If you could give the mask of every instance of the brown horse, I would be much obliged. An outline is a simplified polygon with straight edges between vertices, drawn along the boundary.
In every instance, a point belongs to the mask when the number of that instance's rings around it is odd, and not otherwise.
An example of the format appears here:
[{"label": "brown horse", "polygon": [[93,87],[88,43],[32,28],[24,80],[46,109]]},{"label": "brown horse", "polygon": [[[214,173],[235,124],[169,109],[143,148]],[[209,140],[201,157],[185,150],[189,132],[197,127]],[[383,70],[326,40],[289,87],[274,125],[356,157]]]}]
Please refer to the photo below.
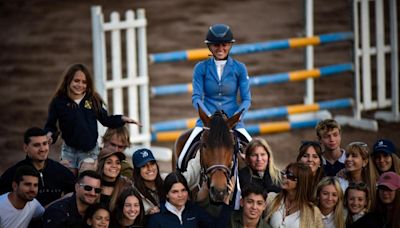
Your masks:
[{"label": "brown horse", "polygon": [[[240,112],[229,118],[222,111],[218,111],[209,118],[199,107],[199,115],[204,127],[200,137],[195,153],[200,152],[200,158],[202,170],[201,171],[203,179],[207,180],[207,183],[210,190],[210,199],[217,202],[221,202],[228,193],[227,185],[230,178],[233,174],[232,168],[234,163],[237,159],[234,152],[236,141],[232,130],[239,120],[243,111]],[[190,134],[189,130],[179,137],[175,144],[175,155],[174,160],[176,161],[183,147],[183,146]]]}]

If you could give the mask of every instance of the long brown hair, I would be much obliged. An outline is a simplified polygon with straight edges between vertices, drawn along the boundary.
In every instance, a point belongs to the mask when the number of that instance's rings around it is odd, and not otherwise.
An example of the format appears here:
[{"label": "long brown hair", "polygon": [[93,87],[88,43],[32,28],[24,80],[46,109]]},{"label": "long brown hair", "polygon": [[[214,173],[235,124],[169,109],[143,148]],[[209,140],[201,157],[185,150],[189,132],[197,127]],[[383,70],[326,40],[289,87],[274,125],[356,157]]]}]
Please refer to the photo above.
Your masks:
[{"label": "long brown hair", "polygon": [[[132,186],[132,181],[125,177],[121,176],[121,169],[116,179],[110,199],[109,206],[110,211],[113,211],[116,205],[117,199],[121,192],[127,188]],[[104,166],[106,161],[109,156],[102,159],[98,160],[98,164],[96,172],[100,175],[102,182],[104,179]],[[117,156],[115,155],[110,155],[113,156]]]},{"label": "long brown hair", "polygon": [[[374,166],[374,161],[373,163],[372,158],[369,152],[367,144],[360,142],[354,142],[349,144],[346,148],[346,157],[348,156],[347,155],[352,153],[357,154],[358,152],[364,161],[368,161],[366,166],[362,168],[362,181],[368,185],[370,192],[370,196],[374,196],[376,192],[376,183],[378,175]],[[370,207],[374,207],[375,202],[375,198],[371,197],[371,202]],[[350,173],[347,173],[346,178],[349,182],[349,183],[352,182],[351,178]]]},{"label": "long brown hair", "polygon": [[131,186],[122,191],[118,198],[117,198],[114,210],[112,212],[112,217],[117,221],[119,225],[121,225],[120,227],[124,227],[122,225],[121,223],[124,217],[123,211],[126,199],[130,196],[132,196],[136,197],[139,202],[140,207],[140,211],[132,225],[135,227],[140,227],[144,226],[144,218],[145,214],[144,207],[140,194]]},{"label": "long brown hair", "polygon": [[[295,202],[297,202],[299,206],[300,214],[300,220],[306,220],[305,215],[307,210],[314,211],[313,206],[311,202],[312,192],[312,174],[311,170],[309,166],[302,163],[290,163],[286,168],[286,170],[290,170],[297,178],[297,182],[295,198]],[[265,220],[269,220],[276,211],[278,210],[282,200],[286,197],[287,193],[286,189],[282,189],[282,190],[274,199],[271,203]]]},{"label": "long brown hair", "polygon": [[308,149],[309,147],[313,147],[317,154],[320,160],[320,168],[319,166],[313,178],[313,181],[312,186],[316,187],[319,182],[325,175],[325,173],[322,164],[323,164],[322,151],[321,144],[320,146],[319,142],[313,141],[303,141],[299,149],[299,153],[296,160],[298,163]]},{"label": "long brown hair", "polygon": [[157,167],[157,175],[155,180],[155,184],[157,191],[158,201],[151,195],[148,189],[145,184],[140,172],[141,168],[137,167],[134,167],[132,179],[135,187],[139,192],[141,194],[147,199],[150,200],[153,205],[155,205],[159,206],[161,201],[165,201],[165,196],[164,192],[163,183],[164,182],[160,175],[160,170],[157,162],[155,161],[149,161],[151,162],[155,162],[155,163]]},{"label": "long brown hair", "polygon": [[105,103],[98,93],[95,90],[93,80],[91,75],[87,67],[83,64],[79,63],[76,63],[69,66],[64,73],[63,79],[56,91],[56,92],[53,98],[65,96],[70,98],[70,91],[69,87],[77,71],[81,71],[85,76],[86,78],[86,82],[87,86],[85,91],[86,95],[92,103],[96,114],[98,114],[102,107]]},{"label": "long brown hair", "polygon": [[371,211],[387,216],[388,222],[392,224],[392,228],[396,228],[400,227],[400,219],[396,218],[400,213],[400,189],[396,189],[398,190],[395,190],[395,197],[393,201],[390,205],[384,204],[379,196],[379,191],[382,191],[380,190],[376,191],[376,203],[374,209]]}]

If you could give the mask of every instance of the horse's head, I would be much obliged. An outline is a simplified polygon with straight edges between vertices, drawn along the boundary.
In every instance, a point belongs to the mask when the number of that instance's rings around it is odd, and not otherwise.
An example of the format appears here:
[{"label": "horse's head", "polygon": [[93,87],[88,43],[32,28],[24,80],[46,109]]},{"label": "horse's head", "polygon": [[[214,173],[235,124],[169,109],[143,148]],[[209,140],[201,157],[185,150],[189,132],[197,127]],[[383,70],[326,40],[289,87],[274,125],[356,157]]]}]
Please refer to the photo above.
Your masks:
[{"label": "horse's head", "polygon": [[228,119],[226,115],[223,111],[216,111],[211,117],[207,116],[199,107],[199,116],[203,123],[204,129],[201,138],[200,155],[201,153],[201,163],[203,171],[203,177],[207,179],[207,183],[210,190],[210,199],[217,202],[222,202],[224,198],[228,193],[227,185],[230,178],[233,174],[232,168],[234,155],[235,141],[234,135],[232,130],[239,120],[243,110]]}]

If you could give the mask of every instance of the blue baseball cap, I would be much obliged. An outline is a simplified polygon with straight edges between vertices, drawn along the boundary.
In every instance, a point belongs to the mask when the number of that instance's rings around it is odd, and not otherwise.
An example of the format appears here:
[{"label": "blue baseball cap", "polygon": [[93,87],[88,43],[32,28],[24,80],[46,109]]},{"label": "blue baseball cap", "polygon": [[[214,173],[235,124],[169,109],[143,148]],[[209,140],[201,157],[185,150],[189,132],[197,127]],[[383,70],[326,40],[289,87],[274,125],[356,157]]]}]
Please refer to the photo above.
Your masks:
[{"label": "blue baseball cap", "polygon": [[153,155],[153,154],[150,150],[145,148],[142,148],[135,151],[132,157],[132,162],[135,168],[136,167],[140,168],[143,167],[147,163],[151,161],[156,161],[156,160]]},{"label": "blue baseball cap", "polygon": [[382,153],[390,154],[395,153],[396,149],[394,145],[391,141],[383,139],[380,139],[374,144],[373,149],[373,154],[375,154],[379,152],[384,152]]}]

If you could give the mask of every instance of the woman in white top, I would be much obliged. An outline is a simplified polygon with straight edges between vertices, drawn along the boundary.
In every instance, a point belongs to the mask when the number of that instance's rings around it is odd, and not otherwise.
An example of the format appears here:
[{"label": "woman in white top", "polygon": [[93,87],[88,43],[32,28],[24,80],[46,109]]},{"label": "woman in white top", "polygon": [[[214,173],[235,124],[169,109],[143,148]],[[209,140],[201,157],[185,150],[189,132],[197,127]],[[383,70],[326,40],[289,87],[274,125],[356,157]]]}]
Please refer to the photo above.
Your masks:
[{"label": "woman in white top", "polygon": [[315,203],[319,208],[322,214],[322,219],[325,228],[344,228],[345,226],[343,203],[343,192],[339,183],[338,178],[329,176],[321,179],[316,188],[314,195]]},{"label": "woman in white top", "polygon": [[308,228],[312,227],[314,228],[323,227],[320,210],[311,203],[311,195],[309,189],[312,188],[312,173],[310,167],[302,163],[291,163],[286,167],[286,171],[282,172],[283,179],[281,187],[282,187],[282,191],[277,194],[272,193],[268,194],[267,213],[266,219],[273,228],[283,227],[292,228]]}]

